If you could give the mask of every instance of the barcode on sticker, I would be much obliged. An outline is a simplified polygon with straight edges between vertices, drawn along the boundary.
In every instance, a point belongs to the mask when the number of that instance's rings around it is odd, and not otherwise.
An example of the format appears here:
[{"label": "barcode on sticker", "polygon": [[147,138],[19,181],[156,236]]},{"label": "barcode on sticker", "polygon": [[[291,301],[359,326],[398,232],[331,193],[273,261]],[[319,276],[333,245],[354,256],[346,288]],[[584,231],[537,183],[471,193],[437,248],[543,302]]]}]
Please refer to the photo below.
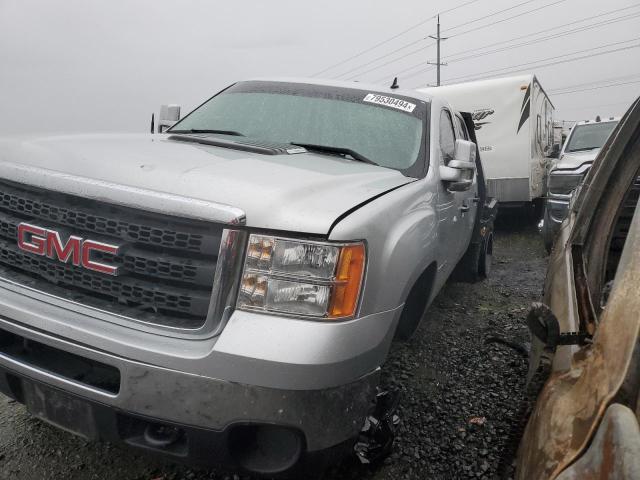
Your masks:
[{"label": "barcode on sticker", "polygon": [[416,106],[415,104],[396,98],[376,94],[368,93],[362,101],[366,102],[383,105],[401,110],[410,113],[412,113]]}]

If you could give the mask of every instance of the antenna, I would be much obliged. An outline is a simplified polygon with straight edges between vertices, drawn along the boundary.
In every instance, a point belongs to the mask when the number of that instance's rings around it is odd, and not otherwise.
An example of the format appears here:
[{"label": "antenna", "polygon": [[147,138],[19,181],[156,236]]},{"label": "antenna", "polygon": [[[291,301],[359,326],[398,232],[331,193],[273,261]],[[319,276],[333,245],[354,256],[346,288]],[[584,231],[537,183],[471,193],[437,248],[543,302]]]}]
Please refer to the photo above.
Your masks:
[{"label": "antenna", "polygon": [[155,115],[156,114],[152,113],[151,121],[150,132],[152,134],[156,133],[155,132]]},{"label": "antenna", "polygon": [[389,87],[392,89],[397,89],[399,88],[398,79],[396,76],[393,81],[391,86]]}]

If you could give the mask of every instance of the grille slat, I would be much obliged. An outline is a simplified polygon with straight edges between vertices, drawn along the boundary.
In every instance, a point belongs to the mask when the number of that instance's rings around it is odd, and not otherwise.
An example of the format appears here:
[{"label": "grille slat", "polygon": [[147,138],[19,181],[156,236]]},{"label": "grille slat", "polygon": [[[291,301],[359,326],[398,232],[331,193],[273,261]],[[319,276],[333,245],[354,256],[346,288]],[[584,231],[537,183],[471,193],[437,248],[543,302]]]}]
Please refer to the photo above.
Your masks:
[{"label": "grille slat", "polygon": [[195,229],[189,224],[176,220],[169,222],[161,215],[138,211],[105,203],[55,192],[45,192],[46,200],[40,195],[16,188],[2,181],[0,185],[0,209],[37,219],[43,220],[93,233],[115,237],[126,241],[207,254],[216,254],[220,239],[220,234],[213,229]]},{"label": "grille slat", "polygon": [[[12,272],[32,288],[59,296],[61,289],[70,299],[142,321],[180,328],[199,328],[204,324],[209,307],[222,226],[196,220],[186,220],[59,193],[0,180],[0,275],[7,276]],[[119,246],[117,255],[93,252],[92,260],[119,267],[118,276],[112,276],[20,250],[17,244],[17,228],[21,221],[59,232],[63,242],[71,235]]]},{"label": "grille slat", "polygon": [[53,283],[97,292],[102,295],[112,297],[120,302],[131,302],[140,304],[144,307],[148,307],[204,316],[208,311],[209,297],[206,293],[195,294],[186,289],[165,289],[130,279],[109,276],[73,267],[73,266],[38,256],[30,255],[0,240],[0,262],[11,265],[15,268],[35,274]]},{"label": "grille slat", "polygon": [[[94,260],[99,261],[105,261],[121,268],[121,275],[131,274],[150,275],[191,285],[211,289],[215,268],[214,263],[191,258],[184,258],[174,255],[146,251],[138,248],[133,247],[124,249],[121,254],[115,257],[108,255],[102,255],[97,251]],[[14,241],[17,237],[17,227],[23,220],[15,216],[0,211],[0,238]],[[108,243],[113,243],[118,241],[110,237],[98,236],[94,235],[91,239]],[[54,224],[41,222],[39,226],[46,228],[55,228]],[[74,229],[73,234],[87,238],[85,232]]]}]

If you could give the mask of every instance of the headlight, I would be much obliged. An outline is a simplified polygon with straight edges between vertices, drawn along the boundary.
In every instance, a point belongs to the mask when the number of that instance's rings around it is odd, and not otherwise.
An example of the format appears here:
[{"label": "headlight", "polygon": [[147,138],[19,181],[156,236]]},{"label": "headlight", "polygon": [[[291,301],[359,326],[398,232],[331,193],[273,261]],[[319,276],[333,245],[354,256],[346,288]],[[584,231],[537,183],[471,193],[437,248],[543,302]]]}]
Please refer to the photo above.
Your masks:
[{"label": "headlight", "polygon": [[567,195],[571,194],[579,184],[583,177],[583,174],[566,174],[554,173],[552,172],[549,177],[548,189],[550,193]]},{"label": "headlight", "polygon": [[355,314],[362,284],[365,264],[365,248],[363,243],[336,244],[304,241],[261,235],[250,235],[237,305],[239,309],[331,319],[351,317]]}]

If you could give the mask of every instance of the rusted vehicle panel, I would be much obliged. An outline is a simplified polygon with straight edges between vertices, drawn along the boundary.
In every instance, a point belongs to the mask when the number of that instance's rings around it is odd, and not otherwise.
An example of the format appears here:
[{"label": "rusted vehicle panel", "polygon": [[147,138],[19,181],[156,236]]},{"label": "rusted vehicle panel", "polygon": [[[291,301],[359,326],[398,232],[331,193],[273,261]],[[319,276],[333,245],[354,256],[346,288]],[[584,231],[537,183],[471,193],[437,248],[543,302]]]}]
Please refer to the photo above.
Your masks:
[{"label": "rusted vehicle panel", "polygon": [[618,404],[613,404],[607,410],[603,420],[590,447],[578,461],[558,476],[558,480],[590,480],[603,479],[630,480],[640,478],[640,430],[634,412],[625,406]]},{"label": "rusted vehicle panel", "polygon": [[[618,467],[607,464],[611,456],[621,459],[626,448],[632,448],[633,440],[622,431],[602,423],[605,432],[615,432],[617,444],[607,443],[607,436],[600,442],[601,448],[599,452],[593,438],[609,406],[621,399],[637,413],[638,389],[637,353],[640,328],[640,214],[636,208],[613,279],[607,283],[604,278],[608,260],[608,250],[621,208],[640,166],[640,102],[636,101],[602,151],[573,204],[568,221],[564,224],[550,262],[543,301],[552,311],[561,332],[578,334],[589,339],[587,345],[561,345],[546,349],[546,355],[552,359],[552,371],[537,400],[520,445],[517,466],[517,479],[554,479],[580,458],[590,465],[611,472],[624,472]],[[620,476],[588,476],[583,476],[561,478],[640,478]],[[576,472],[587,472],[587,467],[575,463]],[[531,358],[540,358],[542,351],[534,352]],[[534,342],[540,349],[545,346],[540,342]],[[592,452],[584,454],[591,443]],[[606,296],[604,304],[599,300]]]}]

